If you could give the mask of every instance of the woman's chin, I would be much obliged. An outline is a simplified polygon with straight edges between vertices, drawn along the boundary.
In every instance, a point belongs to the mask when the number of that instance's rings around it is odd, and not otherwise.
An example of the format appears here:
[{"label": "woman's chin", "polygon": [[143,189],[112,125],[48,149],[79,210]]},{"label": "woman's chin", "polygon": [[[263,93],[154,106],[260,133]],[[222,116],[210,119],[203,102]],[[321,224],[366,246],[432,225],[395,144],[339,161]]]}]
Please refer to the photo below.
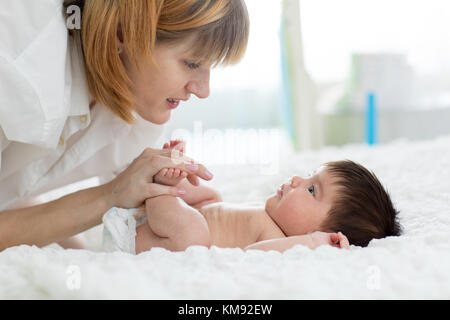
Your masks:
[{"label": "woman's chin", "polygon": [[170,120],[171,116],[171,112],[169,111],[167,112],[162,113],[159,115],[149,115],[145,117],[142,117],[146,120],[154,124],[158,125],[162,125],[166,123]]}]

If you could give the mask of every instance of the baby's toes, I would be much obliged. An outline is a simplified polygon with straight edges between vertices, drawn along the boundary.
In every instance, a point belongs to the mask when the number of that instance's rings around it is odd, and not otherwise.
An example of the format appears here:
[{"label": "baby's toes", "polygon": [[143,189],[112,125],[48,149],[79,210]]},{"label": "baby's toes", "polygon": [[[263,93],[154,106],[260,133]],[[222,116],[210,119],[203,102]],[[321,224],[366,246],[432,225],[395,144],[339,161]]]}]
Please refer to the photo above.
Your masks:
[{"label": "baby's toes", "polygon": [[174,168],[174,178],[178,178],[180,175],[180,169],[176,168],[175,170]]}]

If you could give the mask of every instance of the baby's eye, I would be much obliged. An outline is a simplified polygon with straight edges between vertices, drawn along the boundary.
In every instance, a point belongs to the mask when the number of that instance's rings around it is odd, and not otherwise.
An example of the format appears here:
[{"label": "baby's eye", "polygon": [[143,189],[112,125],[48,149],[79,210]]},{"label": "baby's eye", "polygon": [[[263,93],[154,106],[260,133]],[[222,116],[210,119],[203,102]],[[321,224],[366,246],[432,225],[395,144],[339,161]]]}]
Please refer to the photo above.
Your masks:
[{"label": "baby's eye", "polygon": [[315,188],[313,184],[312,186],[308,188],[308,190],[314,197],[315,195]]}]

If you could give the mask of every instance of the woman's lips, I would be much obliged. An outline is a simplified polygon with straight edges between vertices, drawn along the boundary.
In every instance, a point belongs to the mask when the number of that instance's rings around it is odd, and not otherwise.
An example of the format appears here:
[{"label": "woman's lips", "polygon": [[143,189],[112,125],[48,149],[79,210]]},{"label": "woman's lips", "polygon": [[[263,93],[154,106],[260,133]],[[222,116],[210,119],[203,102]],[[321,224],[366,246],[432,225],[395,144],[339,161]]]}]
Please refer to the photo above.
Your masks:
[{"label": "woman's lips", "polygon": [[177,108],[180,102],[180,100],[174,99],[167,99],[167,102],[170,109],[174,109]]}]

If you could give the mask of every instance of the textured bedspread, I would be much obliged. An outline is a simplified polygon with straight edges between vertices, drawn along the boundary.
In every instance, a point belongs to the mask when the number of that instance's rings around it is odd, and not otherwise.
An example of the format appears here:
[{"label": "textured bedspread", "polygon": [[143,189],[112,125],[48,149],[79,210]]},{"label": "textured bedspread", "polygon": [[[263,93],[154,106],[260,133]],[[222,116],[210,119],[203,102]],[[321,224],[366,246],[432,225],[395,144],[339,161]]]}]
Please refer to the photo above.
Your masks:
[{"label": "textured bedspread", "polygon": [[406,299],[427,298],[450,299],[450,136],[429,141],[411,142],[402,140],[378,147],[351,145],[340,148],[326,148],[320,151],[301,153],[279,158],[279,169],[274,175],[262,175],[259,165],[225,166],[210,167],[216,175],[212,184],[222,193],[224,201],[237,202],[262,201],[292,174],[306,175],[323,162],[347,158],[359,162],[374,171],[391,194],[394,204],[400,211],[400,221],[404,228],[404,236],[372,241],[367,248],[352,247],[347,251],[323,246],[313,250],[298,245],[282,254],[278,252],[245,251],[235,248],[213,248],[192,247],[185,251],[175,253],[159,248],[135,256],[123,253],[100,253],[101,226],[89,231],[84,235],[91,241],[92,250],[64,250],[56,245],[43,248],[21,246],[8,249],[0,253],[0,299],[92,299],[302,299],[328,298],[335,299]]}]

